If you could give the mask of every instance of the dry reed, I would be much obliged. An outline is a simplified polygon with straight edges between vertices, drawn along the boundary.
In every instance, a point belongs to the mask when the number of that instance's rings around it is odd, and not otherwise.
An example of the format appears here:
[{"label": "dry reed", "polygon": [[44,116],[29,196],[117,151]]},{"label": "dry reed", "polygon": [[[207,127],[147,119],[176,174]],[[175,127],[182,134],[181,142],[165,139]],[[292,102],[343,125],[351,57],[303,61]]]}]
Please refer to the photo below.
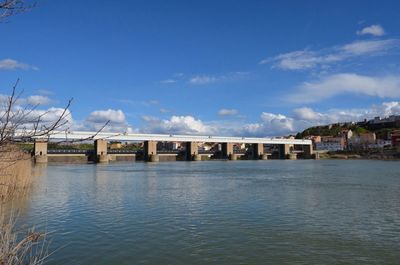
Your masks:
[{"label": "dry reed", "polygon": [[26,195],[32,183],[31,171],[32,171],[31,159],[30,155],[20,150],[17,146],[13,145],[0,146],[0,201],[5,202],[12,199]]},{"label": "dry reed", "polygon": [[45,233],[37,233],[32,229],[24,233],[17,231],[16,226],[17,215],[18,210],[14,207],[9,207],[13,201],[21,198],[27,195],[32,183],[32,164],[30,155],[22,151],[15,145],[0,146],[0,265],[23,265],[21,264],[37,265],[42,264],[47,255],[47,246],[45,238]]}]

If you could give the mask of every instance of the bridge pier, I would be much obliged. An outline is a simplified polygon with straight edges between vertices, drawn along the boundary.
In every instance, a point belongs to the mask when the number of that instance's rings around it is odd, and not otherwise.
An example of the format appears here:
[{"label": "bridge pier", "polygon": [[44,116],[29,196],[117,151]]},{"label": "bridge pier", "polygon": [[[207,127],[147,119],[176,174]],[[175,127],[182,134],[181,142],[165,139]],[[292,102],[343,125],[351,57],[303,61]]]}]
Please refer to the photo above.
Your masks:
[{"label": "bridge pier", "polygon": [[157,141],[145,141],[144,144],[144,157],[145,161],[154,162],[158,162],[159,160],[159,156],[157,153]]},{"label": "bridge pier", "polygon": [[297,153],[290,153],[287,155],[287,159],[292,160],[297,160]]},{"label": "bridge pier", "polygon": [[189,161],[201,161],[201,157],[198,152],[198,144],[195,142],[186,142],[186,160]]},{"label": "bridge pier", "polygon": [[109,161],[109,159],[107,151],[107,141],[103,139],[98,139],[94,141],[95,155],[95,162],[98,163],[108,163]]},{"label": "bridge pier", "polygon": [[151,154],[150,156],[149,154],[148,162],[159,162],[160,159],[158,154]]},{"label": "bridge pier", "polygon": [[280,144],[279,147],[279,155],[280,159],[284,159],[289,158],[289,154],[290,155],[293,148],[293,145],[291,144]]},{"label": "bridge pier", "polygon": [[233,161],[238,160],[238,155],[233,153],[233,155],[232,153],[229,157],[229,159]]},{"label": "bridge pier", "polygon": [[34,143],[34,157],[35,163],[47,163],[48,161],[47,153],[48,147],[48,143],[46,140],[40,139],[36,139]]},{"label": "bridge pier", "polygon": [[252,144],[252,151],[253,159],[261,159],[264,154],[264,145],[261,143],[255,143],[257,144]]},{"label": "bridge pier", "polygon": [[303,152],[304,158],[309,159],[311,159],[313,156],[313,149],[312,144],[308,145],[303,145]]},{"label": "bridge pier", "polygon": [[222,150],[223,158],[230,158],[233,153],[233,143],[222,143],[221,146],[222,146]]}]

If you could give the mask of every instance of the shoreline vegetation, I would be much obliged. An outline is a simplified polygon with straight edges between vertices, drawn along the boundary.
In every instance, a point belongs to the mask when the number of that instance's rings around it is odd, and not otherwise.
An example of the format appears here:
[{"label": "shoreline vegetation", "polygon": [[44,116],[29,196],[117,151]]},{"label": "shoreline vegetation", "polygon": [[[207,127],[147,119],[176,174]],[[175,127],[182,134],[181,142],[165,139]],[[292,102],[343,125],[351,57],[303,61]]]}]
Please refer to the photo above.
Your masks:
[{"label": "shoreline vegetation", "polygon": [[394,149],[388,149],[386,150],[380,150],[370,151],[372,150],[366,151],[356,151],[358,152],[350,151],[334,151],[323,153],[319,153],[319,159],[354,159],[375,160],[379,160],[396,161],[400,160],[400,152]]},{"label": "shoreline vegetation", "polygon": [[32,228],[25,232],[20,231],[16,225],[19,212],[18,208],[14,207],[14,203],[28,196],[29,192],[34,180],[32,172],[32,160],[30,154],[21,150],[18,146],[11,144],[7,144],[0,147],[0,264],[15,265],[29,264],[30,265],[39,265],[43,263],[47,256],[47,248],[46,233],[42,232],[37,232]]}]

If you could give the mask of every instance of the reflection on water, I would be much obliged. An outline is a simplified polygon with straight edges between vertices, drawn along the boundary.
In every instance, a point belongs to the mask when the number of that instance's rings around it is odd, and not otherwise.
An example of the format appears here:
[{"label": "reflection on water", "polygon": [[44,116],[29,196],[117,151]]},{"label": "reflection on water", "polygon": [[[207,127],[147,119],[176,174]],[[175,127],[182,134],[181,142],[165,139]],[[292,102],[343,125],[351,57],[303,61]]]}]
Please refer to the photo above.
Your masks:
[{"label": "reflection on water", "polygon": [[50,165],[39,169],[40,177],[35,185],[28,208],[23,213],[21,221],[28,227],[34,224],[54,233],[50,249],[58,251],[50,257],[49,264],[279,264],[339,264],[397,264],[400,258],[400,163],[376,161],[233,161],[150,163],[127,163],[103,165]]}]

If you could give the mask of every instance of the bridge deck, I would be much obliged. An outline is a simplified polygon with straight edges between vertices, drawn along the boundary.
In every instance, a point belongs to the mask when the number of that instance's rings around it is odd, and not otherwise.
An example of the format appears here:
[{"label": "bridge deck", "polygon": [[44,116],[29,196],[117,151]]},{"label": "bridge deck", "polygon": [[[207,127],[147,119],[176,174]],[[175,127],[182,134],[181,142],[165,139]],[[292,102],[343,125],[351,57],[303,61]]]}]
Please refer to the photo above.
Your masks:
[{"label": "bridge deck", "polygon": [[96,134],[96,132],[85,132],[77,131],[69,132],[60,131],[56,132],[52,132],[49,136],[41,137],[46,139],[63,141],[61,140],[89,140],[104,139],[110,141],[159,141],[182,142],[200,142],[223,143],[245,143],[254,144],[258,143],[267,144],[286,144],[307,145],[311,145],[311,140],[297,139],[267,138],[239,137],[209,136],[187,135],[146,134],[115,133],[107,132],[101,132]]}]

